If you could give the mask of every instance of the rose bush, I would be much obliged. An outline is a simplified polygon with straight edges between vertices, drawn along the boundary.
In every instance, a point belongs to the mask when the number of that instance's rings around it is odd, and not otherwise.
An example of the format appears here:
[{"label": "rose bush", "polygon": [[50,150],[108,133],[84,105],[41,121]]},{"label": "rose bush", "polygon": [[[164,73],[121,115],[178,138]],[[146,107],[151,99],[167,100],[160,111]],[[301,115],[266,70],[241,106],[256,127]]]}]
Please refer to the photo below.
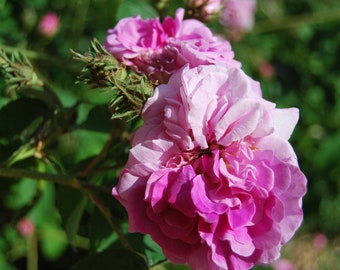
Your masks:
[{"label": "rose bush", "polygon": [[143,19],[139,16],[120,20],[114,28],[108,30],[108,34],[104,43],[105,48],[115,57],[122,62],[140,72],[146,74],[151,80],[157,80],[162,83],[166,83],[172,73],[188,63],[192,67],[204,64],[217,64],[229,67],[241,67],[240,63],[234,59],[234,55],[229,41],[213,35],[210,29],[198,20],[192,19],[183,20],[184,14],[184,9],[178,9],[174,19],[167,16],[161,24],[159,18],[149,19]]},{"label": "rose bush", "polygon": [[147,101],[142,115],[144,123],[133,135],[129,159],[117,185],[113,190],[113,194],[125,207],[129,216],[129,231],[149,234],[162,248],[164,253],[172,262],[181,264],[187,263],[194,269],[208,270],[227,269],[248,269],[257,263],[268,263],[278,258],[281,246],[289,240],[300,225],[303,217],[301,206],[306,187],[306,178],[299,168],[296,156],[288,140],[298,120],[298,110],[294,108],[284,109],[276,109],[275,104],[262,99],[260,85],[250,78],[240,69],[209,65],[191,69],[187,66],[172,75],[168,83],[157,87],[153,96]]}]

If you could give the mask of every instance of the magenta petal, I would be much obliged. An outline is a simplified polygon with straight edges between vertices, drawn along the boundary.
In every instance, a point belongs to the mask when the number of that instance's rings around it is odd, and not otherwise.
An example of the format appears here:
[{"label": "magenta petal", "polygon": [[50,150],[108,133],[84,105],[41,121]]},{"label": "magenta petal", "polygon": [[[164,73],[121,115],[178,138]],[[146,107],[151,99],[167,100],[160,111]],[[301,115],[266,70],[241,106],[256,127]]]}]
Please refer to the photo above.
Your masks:
[{"label": "magenta petal", "polygon": [[151,175],[147,183],[145,193],[145,200],[150,202],[151,205],[153,209],[156,213],[160,213],[161,212],[166,208],[167,208],[167,202],[162,198],[165,196],[166,190],[168,183],[169,172],[167,171],[159,171],[161,172],[156,172]]},{"label": "magenta petal", "polygon": [[249,225],[251,225],[251,222],[256,210],[256,206],[252,203],[245,206],[241,205],[242,206],[238,209],[231,209],[228,213],[229,223],[232,229],[235,229]]},{"label": "magenta petal", "polygon": [[199,175],[194,178],[193,182],[193,186],[191,194],[192,199],[199,213],[208,214],[212,213],[221,214],[225,212],[227,208],[226,206],[222,204],[214,203],[207,195],[206,187],[204,183],[206,181],[202,175]]},{"label": "magenta petal", "polygon": [[[194,220],[189,220],[185,217],[186,222],[183,222],[182,218],[182,214],[180,214],[180,212],[175,213],[171,213],[171,209],[166,210],[163,215],[159,215],[153,212],[152,208],[148,206],[147,211],[147,217],[157,223],[165,236],[174,239],[181,239],[189,235],[191,232],[193,228],[194,224]],[[177,218],[177,222],[176,220],[175,218]],[[169,213],[170,210],[170,215]]]},{"label": "magenta petal", "polygon": [[178,175],[174,181],[173,180],[168,190],[168,200],[172,207],[173,207],[180,211],[185,215],[189,217],[196,217],[196,208],[194,204],[191,199],[190,194],[192,186],[192,180],[196,175],[191,166],[184,166],[180,172],[178,172]]}]

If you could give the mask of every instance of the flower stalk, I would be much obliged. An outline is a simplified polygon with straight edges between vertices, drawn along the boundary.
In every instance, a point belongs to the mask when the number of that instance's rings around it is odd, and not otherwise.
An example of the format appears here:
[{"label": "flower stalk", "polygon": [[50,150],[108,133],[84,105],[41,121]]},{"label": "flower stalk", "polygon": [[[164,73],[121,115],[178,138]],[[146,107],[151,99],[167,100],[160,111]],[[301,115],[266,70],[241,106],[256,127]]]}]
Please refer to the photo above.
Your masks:
[{"label": "flower stalk", "polygon": [[113,93],[113,97],[110,103],[110,107],[112,110],[112,118],[114,119],[126,117],[132,119],[139,116],[147,99],[153,94],[154,84],[147,79],[145,75],[141,75],[133,71],[127,69],[127,67],[112,56],[97,40],[92,40],[90,50],[83,55],[72,50],[71,49],[74,59],[84,62],[86,64],[83,68],[76,83],[82,83],[90,85],[93,88],[111,90]]},{"label": "flower stalk", "polygon": [[34,68],[26,56],[22,52],[18,51],[13,51],[10,58],[6,54],[4,50],[0,50],[0,72],[3,73],[9,92],[17,90],[21,88],[30,86],[31,87],[43,87],[44,83],[40,80],[37,74],[35,73]]}]

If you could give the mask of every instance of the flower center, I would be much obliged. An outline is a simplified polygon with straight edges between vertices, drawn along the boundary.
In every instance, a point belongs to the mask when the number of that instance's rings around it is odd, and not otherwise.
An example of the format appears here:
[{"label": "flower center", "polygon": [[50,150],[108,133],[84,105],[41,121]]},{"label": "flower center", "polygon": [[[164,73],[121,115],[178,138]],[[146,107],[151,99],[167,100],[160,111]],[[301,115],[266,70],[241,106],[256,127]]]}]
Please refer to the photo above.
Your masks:
[{"label": "flower center", "polygon": [[[242,140],[236,141],[227,146],[220,145],[216,142],[209,143],[209,147],[204,149],[200,148],[196,148],[192,150],[179,153],[168,160],[166,166],[173,168],[179,168],[189,164],[193,165],[198,160],[203,158],[208,159],[215,153],[218,152],[218,154],[224,161],[227,167],[231,169],[232,165],[236,160],[238,164],[242,165],[246,165],[247,161],[252,160],[253,158],[253,152],[257,149],[252,139],[250,138],[245,138]],[[204,156],[209,156],[208,158]]]}]

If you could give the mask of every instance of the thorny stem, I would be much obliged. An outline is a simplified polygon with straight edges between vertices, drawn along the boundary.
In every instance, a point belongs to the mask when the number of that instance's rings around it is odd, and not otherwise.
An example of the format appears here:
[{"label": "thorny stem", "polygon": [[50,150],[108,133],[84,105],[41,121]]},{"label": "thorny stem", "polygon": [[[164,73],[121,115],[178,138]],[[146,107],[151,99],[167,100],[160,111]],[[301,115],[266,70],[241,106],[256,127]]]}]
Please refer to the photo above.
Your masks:
[{"label": "thorny stem", "polygon": [[5,168],[0,168],[0,177],[12,178],[16,179],[25,177],[37,180],[44,180],[59,184],[68,186],[79,190],[84,189],[88,191],[88,194],[91,200],[98,208],[101,213],[107,221],[112,229],[117,235],[123,246],[127,249],[133,251],[132,247],[130,245],[125,238],[123,234],[120,230],[114,223],[109,209],[103,205],[101,201],[90,191],[99,191],[107,194],[111,194],[111,190],[105,189],[107,188],[97,186],[84,182],[79,181],[77,178],[71,176],[65,175],[57,175],[45,173],[35,172],[21,169]]},{"label": "thorny stem", "polygon": [[51,93],[53,92],[47,89],[50,89],[48,85],[44,82],[43,84],[43,88],[44,88],[46,92],[33,89],[29,87],[26,87],[22,89],[21,93],[26,95],[27,96],[31,96],[39,99],[43,101],[51,107],[51,108],[60,107],[62,106],[60,101],[56,95]]},{"label": "thorny stem", "polygon": [[148,80],[145,75],[140,75],[131,70],[121,63],[114,57],[95,39],[94,39],[88,52],[83,55],[72,50],[73,58],[85,63],[77,82],[78,83],[84,83],[98,89],[102,88],[107,89],[111,89],[113,92],[113,97],[111,101],[112,119],[123,118],[128,116],[132,119],[139,116],[148,97],[152,96],[155,84]]},{"label": "thorny stem", "polygon": [[114,135],[115,130],[116,132],[116,128],[112,128],[108,139],[98,155],[90,161],[90,162],[86,167],[81,173],[81,177],[86,177],[94,168],[100,161],[106,157],[108,150],[115,136]]},{"label": "thorny stem", "polygon": [[133,251],[133,249],[125,238],[121,231],[120,230],[114,223],[112,220],[112,217],[108,208],[104,206],[98,198],[93,194],[89,194],[90,198],[92,201],[97,207],[109,224],[112,229],[116,232],[118,237],[122,244],[125,248],[131,251]]},{"label": "thorny stem", "polygon": [[22,169],[4,168],[0,168],[0,177],[16,179],[23,178],[29,178],[37,180],[44,180],[63,185],[71,187],[79,190],[84,189],[88,191],[98,191],[107,194],[111,194],[111,190],[104,187],[98,186],[85,182],[80,181],[76,178],[72,176],[67,175],[44,173],[31,171]]}]

